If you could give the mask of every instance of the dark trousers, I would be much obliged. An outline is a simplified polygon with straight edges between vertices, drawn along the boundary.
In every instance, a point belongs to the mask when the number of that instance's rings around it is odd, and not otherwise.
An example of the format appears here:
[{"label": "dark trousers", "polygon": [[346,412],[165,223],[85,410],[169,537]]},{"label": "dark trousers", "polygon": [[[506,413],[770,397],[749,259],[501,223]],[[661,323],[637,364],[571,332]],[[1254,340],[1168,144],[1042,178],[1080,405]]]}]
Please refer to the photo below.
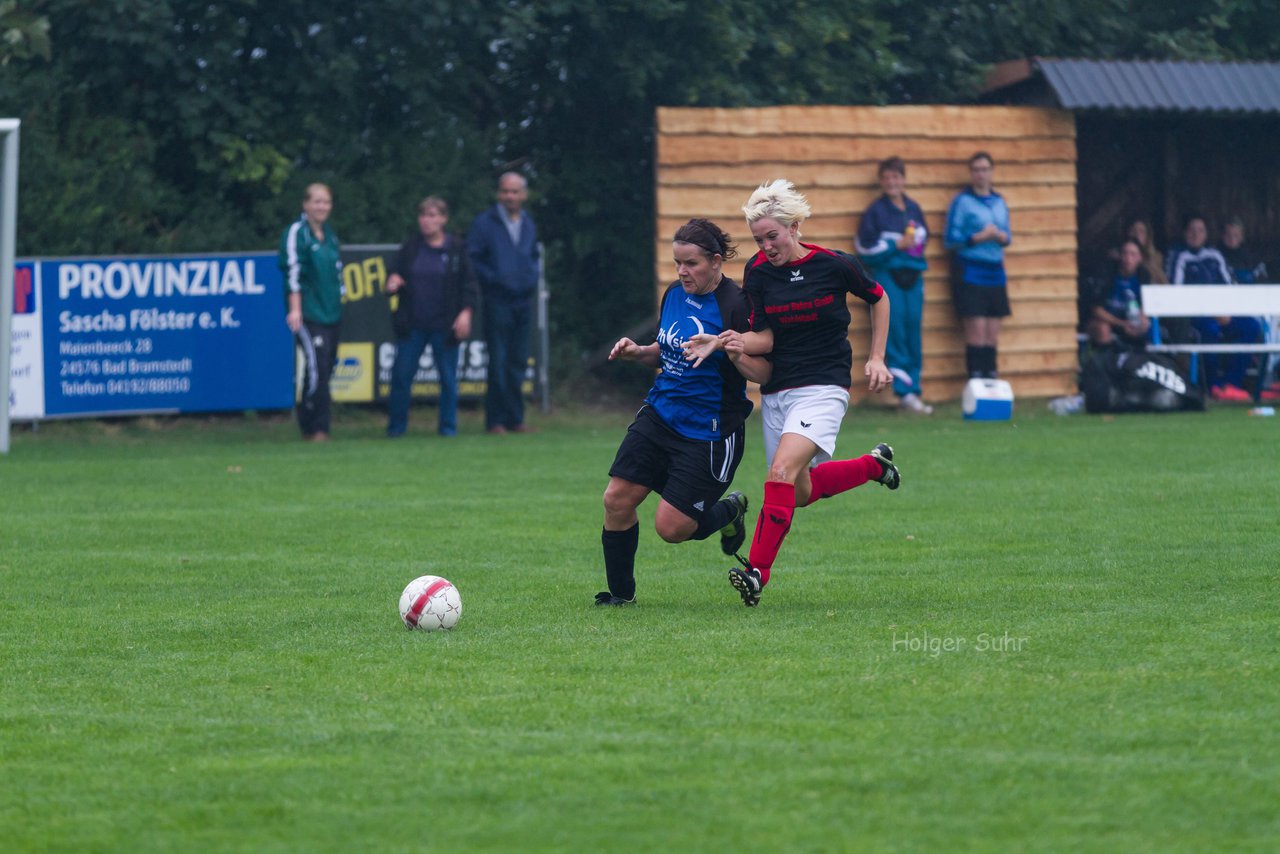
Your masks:
[{"label": "dark trousers", "polygon": [[430,332],[416,329],[410,331],[409,335],[398,340],[388,403],[388,415],[387,434],[394,437],[403,434],[407,427],[412,387],[423,352],[430,345],[440,384],[439,415],[438,433],[445,436],[452,436],[457,434],[458,386],[458,362],[460,346],[448,344],[449,334],[443,331]]},{"label": "dark trousers", "polygon": [[305,437],[320,432],[329,433],[331,408],[330,382],[336,361],[339,339],[338,327],[304,320],[303,327],[295,335],[295,341],[303,363],[301,398],[297,408],[297,417],[301,432]]},{"label": "dark trousers", "polygon": [[[1211,317],[1194,318],[1194,326],[1200,333],[1201,342],[1207,344],[1230,343],[1258,343],[1262,341],[1262,326],[1256,317],[1231,317],[1226,325],[1219,323],[1217,318]],[[1243,387],[1246,373],[1255,355],[1251,353],[1205,354],[1206,373],[1211,387],[1226,384]]]},{"label": "dark trousers", "polygon": [[529,358],[533,304],[532,298],[515,301],[487,298],[484,305],[484,328],[488,360],[485,404],[486,414],[486,429],[497,427],[512,428],[524,424],[524,403],[521,388],[526,373]]}]

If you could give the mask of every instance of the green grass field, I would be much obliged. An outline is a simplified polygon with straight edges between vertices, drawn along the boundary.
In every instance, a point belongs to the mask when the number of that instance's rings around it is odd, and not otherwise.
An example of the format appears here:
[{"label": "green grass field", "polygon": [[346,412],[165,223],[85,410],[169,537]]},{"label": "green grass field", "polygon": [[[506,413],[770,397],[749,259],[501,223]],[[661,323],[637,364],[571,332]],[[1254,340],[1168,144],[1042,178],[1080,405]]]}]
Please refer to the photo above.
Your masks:
[{"label": "green grass field", "polygon": [[[50,424],[15,430],[11,455],[0,463],[0,851],[415,851],[419,850],[1156,851],[1280,849],[1279,421],[1224,408],[1202,415],[1055,418],[1037,401],[1020,402],[1014,423],[963,423],[954,407],[922,420],[861,408],[845,421],[842,457],[890,440],[902,465],[904,488],[893,493],[873,484],[799,512],[759,609],[747,610],[727,583],[717,542],[665,545],[652,533],[652,505],[642,508],[638,608],[599,610],[601,494],[627,415],[580,411],[541,419],[537,435],[485,437],[473,412],[454,441],[430,436],[430,410],[415,412],[409,438],[384,441],[377,415],[343,412],[330,445],[303,445],[287,420],[233,419]],[[402,586],[424,572],[448,576],[461,590],[465,614],[453,633],[407,633],[395,609]],[[757,418],[737,483],[758,509],[763,469]]]}]

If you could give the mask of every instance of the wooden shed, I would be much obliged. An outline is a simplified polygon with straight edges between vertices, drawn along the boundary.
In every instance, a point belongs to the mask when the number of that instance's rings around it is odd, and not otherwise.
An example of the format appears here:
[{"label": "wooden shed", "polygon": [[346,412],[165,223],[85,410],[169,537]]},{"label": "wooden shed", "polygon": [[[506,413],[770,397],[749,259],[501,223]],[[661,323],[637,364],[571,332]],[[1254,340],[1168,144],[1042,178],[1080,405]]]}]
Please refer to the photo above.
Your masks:
[{"label": "wooden shed", "polygon": [[[1006,251],[1013,316],[1006,321],[1000,343],[1000,370],[1019,396],[1057,396],[1075,391],[1078,362],[1076,334],[1077,314],[1076,169],[1075,120],[1069,111],[1029,107],[949,106],[850,107],[846,106],[786,106],[765,108],[660,108],[657,112],[655,278],[659,294],[673,278],[670,237],[689,217],[704,216],[719,222],[739,243],[745,260],[755,249],[740,208],[758,184],[780,177],[789,178],[808,198],[815,214],[802,227],[803,240],[851,252],[862,211],[880,194],[875,167],[880,160],[896,154],[907,162],[907,193],[921,205],[931,237],[927,247],[926,300],[923,329],[923,389],[930,401],[957,399],[965,382],[964,347],[948,286],[949,254],[941,247],[946,211],[954,195],[968,183],[967,158],[977,150],[990,151],[996,162],[995,187],[1010,203],[1013,243]],[[853,400],[867,397],[860,370],[867,353],[867,313],[862,302],[853,299],[854,319],[850,332],[855,358]],[[731,268],[738,279],[742,268]]]},{"label": "wooden shed", "polygon": [[1280,257],[1280,159],[1276,155],[1280,129],[1280,62],[1243,63],[1054,59],[1034,57],[996,64],[990,73],[980,99],[987,103],[1070,110],[1076,117],[1078,136],[1078,232],[1081,270],[1095,271],[1119,240],[1125,223],[1137,217],[1151,222],[1158,248],[1164,249],[1181,238],[1183,217],[1195,211],[1206,218],[1211,243],[1218,242],[1222,226],[1232,216],[1243,220],[1248,247],[1273,266]]}]

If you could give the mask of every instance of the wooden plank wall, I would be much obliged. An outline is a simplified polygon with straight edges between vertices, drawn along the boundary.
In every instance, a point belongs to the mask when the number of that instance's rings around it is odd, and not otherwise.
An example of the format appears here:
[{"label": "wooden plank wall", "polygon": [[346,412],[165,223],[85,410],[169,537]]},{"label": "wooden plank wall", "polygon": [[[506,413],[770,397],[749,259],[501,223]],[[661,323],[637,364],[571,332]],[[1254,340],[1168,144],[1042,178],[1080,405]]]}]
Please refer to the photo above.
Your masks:
[{"label": "wooden plank wall", "polygon": [[[1010,203],[1013,243],[1005,252],[1014,315],[1006,320],[1000,340],[1000,370],[1019,396],[1049,396],[1074,392],[1077,364],[1076,146],[1074,118],[1070,112],[1024,107],[899,106],[895,107],[796,106],[746,109],[661,108],[657,111],[655,275],[659,294],[674,277],[669,236],[691,216],[713,218],[737,240],[744,261],[755,249],[740,208],[758,184],[783,176],[808,197],[815,214],[802,227],[803,240],[851,252],[862,211],[879,193],[875,165],[893,154],[907,161],[907,193],[922,206],[930,233],[923,336],[925,397],[933,402],[958,398],[965,381],[962,338],[949,295],[949,259],[941,240],[948,203],[968,181],[967,157],[979,150],[990,151],[996,162],[995,187]],[[854,400],[867,396],[860,376],[868,342],[866,305],[853,299]],[[728,268],[740,279],[742,265],[735,260]],[[881,395],[879,403],[893,403],[892,396]]]}]

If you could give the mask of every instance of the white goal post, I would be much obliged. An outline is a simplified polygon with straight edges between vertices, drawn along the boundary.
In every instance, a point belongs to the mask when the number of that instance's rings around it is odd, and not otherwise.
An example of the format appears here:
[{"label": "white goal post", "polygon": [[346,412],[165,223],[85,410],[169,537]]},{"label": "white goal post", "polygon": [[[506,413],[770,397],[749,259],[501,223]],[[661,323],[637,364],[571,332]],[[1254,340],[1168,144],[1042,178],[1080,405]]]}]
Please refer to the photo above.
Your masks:
[{"label": "white goal post", "polygon": [[11,328],[14,297],[15,246],[20,119],[0,119],[0,209],[0,454],[9,454],[10,441]]}]

